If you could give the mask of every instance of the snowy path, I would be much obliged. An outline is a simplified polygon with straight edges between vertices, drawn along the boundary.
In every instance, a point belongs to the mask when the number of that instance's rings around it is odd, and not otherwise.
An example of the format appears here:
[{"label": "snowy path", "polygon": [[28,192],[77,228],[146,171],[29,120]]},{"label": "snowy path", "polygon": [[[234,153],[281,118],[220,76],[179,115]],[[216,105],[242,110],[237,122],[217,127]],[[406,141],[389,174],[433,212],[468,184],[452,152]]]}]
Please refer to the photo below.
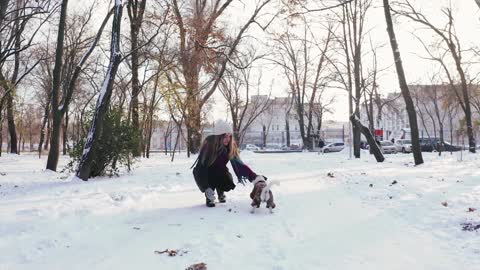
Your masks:
[{"label": "snowy path", "polygon": [[[405,166],[408,156],[392,156],[393,163],[378,165],[369,160],[349,161],[342,155],[303,154],[265,156],[245,155],[244,159],[255,168],[262,168],[262,173],[281,182],[274,190],[278,210],[271,216],[264,208],[253,215],[249,213],[249,187],[238,186],[235,191],[228,193],[228,202],[211,209],[204,207],[202,194],[197,191],[186,168],[190,160],[180,160],[172,166],[168,162],[156,160],[144,161],[132,175],[125,175],[117,179],[97,181],[88,183],[60,180],[64,176],[41,171],[31,172],[31,176],[17,175],[13,165],[0,167],[11,179],[0,178],[0,200],[0,269],[184,269],[193,263],[206,262],[209,269],[289,270],[302,269],[480,269],[479,232],[461,232],[458,223],[468,217],[478,220],[478,213],[468,214],[463,211],[466,205],[479,206],[480,183],[477,173],[467,170],[454,174],[447,174],[452,157],[437,161],[432,156],[431,161],[434,165],[417,168]],[[166,249],[178,249],[182,256],[170,257],[164,254],[153,254]],[[472,167],[478,161],[472,160],[467,164],[453,164],[463,169]],[[439,204],[445,199],[453,205],[447,209]],[[328,172],[334,172],[334,178],[327,177]],[[398,184],[390,185],[396,179]]]}]

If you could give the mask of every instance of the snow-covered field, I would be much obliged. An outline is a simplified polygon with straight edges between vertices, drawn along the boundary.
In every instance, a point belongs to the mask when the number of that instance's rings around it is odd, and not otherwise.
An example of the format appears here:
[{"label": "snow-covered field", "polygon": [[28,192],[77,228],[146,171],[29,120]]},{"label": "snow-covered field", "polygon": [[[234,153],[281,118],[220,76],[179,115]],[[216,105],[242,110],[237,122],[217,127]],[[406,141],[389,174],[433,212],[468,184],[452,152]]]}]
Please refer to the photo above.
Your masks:
[{"label": "snow-covered field", "polygon": [[[44,170],[46,159],[39,160],[33,155],[3,155],[0,160],[0,270],[41,269],[173,269],[184,269],[195,263],[205,262],[209,270],[226,269],[236,270],[385,269],[426,269],[439,270],[480,269],[480,230],[462,230],[462,223],[470,223],[474,226],[480,223],[480,155],[464,154],[462,162],[458,153],[438,155],[424,153],[425,165],[413,167],[411,155],[389,155],[383,164],[376,163],[373,158],[364,152],[361,160],[349,160],[346,152],[319,155],[315,153],[259,154],[244,152],[241,157],[255,171],[282,183],[273,188],[277,209],[272,215],[265,208],[250,215],[249,196],[251,185],[237,187],[234,191],[227,193],[227,203],[213,208],[205,208],[203,194],[198,191],[191,175],[190,166],[195,159],[178,156],[172,164],[167,156],[160,154],[136,163],[134,170],[117,178],[101,178],[86,182],[79,181],[67,173],[57,173]],[[157,253],[167,249],[177,251],[177,257]],[[68,160],[61,160],[61,167]]]}]

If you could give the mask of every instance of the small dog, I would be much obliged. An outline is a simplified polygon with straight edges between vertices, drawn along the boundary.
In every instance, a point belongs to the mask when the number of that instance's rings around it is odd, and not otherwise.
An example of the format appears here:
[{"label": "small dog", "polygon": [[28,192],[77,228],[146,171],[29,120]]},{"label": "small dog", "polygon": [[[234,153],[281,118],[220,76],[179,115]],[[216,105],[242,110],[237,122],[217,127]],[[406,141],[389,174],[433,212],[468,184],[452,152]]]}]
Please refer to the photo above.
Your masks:
[{"label": "small dog", "polygon": [[263,176],[260,175],[255,178],[256,179],[252,182],[254,186],[252,192],[250,193],[250,197],[252,201],[251,205],[252,207],[251,213],[255,213],[255,208],[260,208],[261,203],[265,202],[267,207],[270,211],[270,213],[273,213],[273,210],[276,206],[274,202],[273,194],[270,189],[272,185],[279,185],[278,181],[269,181],[268,185],[266,182],[267,179]]}]

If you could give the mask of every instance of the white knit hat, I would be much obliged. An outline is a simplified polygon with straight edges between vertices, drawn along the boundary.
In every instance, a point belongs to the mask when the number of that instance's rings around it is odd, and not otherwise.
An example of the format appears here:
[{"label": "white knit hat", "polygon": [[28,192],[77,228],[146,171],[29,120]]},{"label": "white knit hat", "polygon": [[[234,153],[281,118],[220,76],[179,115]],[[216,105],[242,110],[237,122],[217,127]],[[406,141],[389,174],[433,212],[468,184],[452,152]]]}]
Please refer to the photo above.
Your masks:
[{"label": "white knit hat", "polygon": [[222,120],[219,120],[215,122],[213,130],[212,135],[220,135],[228,133],[231,134],[233,133],[233,129],[232,129],[231,125],[226,122]]}]

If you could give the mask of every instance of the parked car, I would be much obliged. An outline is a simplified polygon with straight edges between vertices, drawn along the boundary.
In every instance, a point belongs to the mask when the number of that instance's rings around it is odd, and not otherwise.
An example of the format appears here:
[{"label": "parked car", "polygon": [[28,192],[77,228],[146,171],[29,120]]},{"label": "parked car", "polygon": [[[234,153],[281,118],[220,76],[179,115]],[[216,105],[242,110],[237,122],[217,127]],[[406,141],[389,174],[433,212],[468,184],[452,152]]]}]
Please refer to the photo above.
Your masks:
[{"label": "parked car", "polygon": [[411,140],[401,139],[399,139],[395,141],[395,145],[397,153],[398,152],[407,153],[411,152]]},{"label": "parked car", "polygon": [[334,152],[338,152],[342,151],[345,147],[345,144],[343,143],[331,143],[322,148],[322,152],[325,153]]},{"label": "parked car", "polygon": [[436,142],[440,139],[436,138],[419,138],[420,146],[422,152],[432,152],[436,150]]},{"label": "parked car", "polygon": [[257,146],[253,144],[248,144],[245,146],[245,150],[249,150],[252,151],[256,150],[260,150],[261,149]]},{"label": "parked car", "polygon": [[387,154],[393,154],[397,153],[396,146],[390,141],[381,141],[380,144],[382,152],[382,153]]},{"label": "parked car", "polygon": [[[443,151],[450,152],[454,152],[462,150],[460,146],[456,146],[451,144],[448,142],[444,142],[444,147]],[[439,148],[438,150],[439,145],[438,144],[436,149],[438,152]]]},{"label": "parked car", "polygon": [[[421,150],[423,152],[430,152],[439,151],[440,143],[440,139],[438,138],[419,138],[420,142]],[[444,143],[444,147],[443,151],[447,152],[451,152],[460,151],[462,147],[453,145],[450,143],[445,141]]]}]

